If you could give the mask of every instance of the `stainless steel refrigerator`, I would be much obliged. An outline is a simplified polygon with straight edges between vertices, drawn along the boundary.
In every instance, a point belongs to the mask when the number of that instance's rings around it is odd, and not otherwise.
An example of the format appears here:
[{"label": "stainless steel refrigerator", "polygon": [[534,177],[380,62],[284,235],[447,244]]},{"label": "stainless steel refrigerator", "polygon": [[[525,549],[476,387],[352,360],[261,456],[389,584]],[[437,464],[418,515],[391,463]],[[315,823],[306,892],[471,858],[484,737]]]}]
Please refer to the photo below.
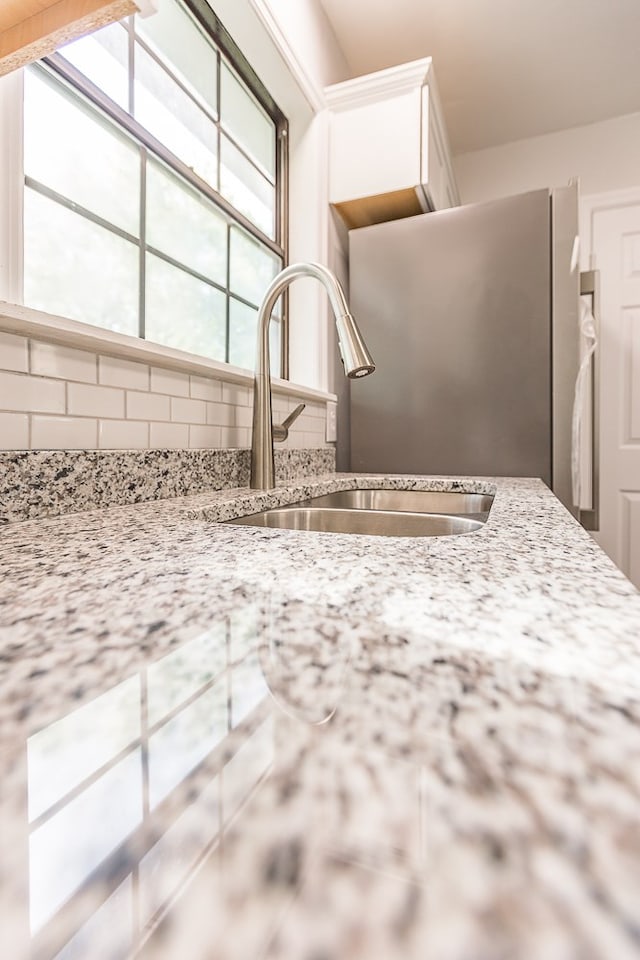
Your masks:
[{"label": "stainless steel refrigerator", "polygon": [[350,469],[356,471],[468,475],[539,476],[571,507],[571,418],[578,363],[579,268],[577,262],[578,205],[577,184],[555,190],[543,190],[352,230],[349,235],[351,305],[377,364],[376,372],[350,390]]}]

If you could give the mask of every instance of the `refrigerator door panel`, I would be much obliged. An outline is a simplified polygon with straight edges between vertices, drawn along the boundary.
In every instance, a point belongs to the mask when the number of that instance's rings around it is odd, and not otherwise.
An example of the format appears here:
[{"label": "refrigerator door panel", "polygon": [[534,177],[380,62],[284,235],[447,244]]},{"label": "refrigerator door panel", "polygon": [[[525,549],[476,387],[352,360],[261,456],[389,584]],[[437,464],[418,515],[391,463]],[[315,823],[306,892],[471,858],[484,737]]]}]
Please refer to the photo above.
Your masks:
[{"label": "refrigerator door panel", "polygon": [[547,189],[516,197],[453,209],[350,231],[350,278],[352,310],[361,324],[378,367],[374,375],[353,386],[351,393],[351,469],[357,471],[448,474],[538,476],[551,483],[550,248],[550,203]]}]

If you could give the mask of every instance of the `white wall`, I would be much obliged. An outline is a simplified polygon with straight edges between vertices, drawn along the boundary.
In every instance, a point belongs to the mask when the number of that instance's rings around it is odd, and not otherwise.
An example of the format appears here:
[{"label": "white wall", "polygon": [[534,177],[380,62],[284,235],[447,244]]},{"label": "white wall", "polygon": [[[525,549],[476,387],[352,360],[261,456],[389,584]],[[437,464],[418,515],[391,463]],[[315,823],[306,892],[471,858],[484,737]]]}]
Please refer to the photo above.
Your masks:
[{"label": "white wall", "polygon": [[567,129],[559,132],[522,140],[491,148],[459,155],[454,158],[454,169],[463,203],[488,200],[536,189],[563,185],[572,177],[579,176],[581,196],[627,188],[640,184],[640,112],[589,125]]}]

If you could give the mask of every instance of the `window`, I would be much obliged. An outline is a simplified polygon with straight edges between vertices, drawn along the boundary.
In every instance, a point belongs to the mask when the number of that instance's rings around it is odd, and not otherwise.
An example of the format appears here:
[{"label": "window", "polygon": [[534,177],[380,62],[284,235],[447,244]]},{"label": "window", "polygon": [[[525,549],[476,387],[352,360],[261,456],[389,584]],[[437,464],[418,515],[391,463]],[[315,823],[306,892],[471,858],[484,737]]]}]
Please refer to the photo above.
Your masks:
[{"label": "window", "polygon": [[[250,369],[254,368],[258,306],[266,287],[285,262],[281,211],[286,183],[286,121],[209,8],[195,0],[163,0],[160,11],[147,19],[131,17],[63,47],[59,53],[26,70],[24,121],[25,205],[24,298],[26,305]],[[271,327],[272,372],[280,375],[284,323],[278,309]]]}]

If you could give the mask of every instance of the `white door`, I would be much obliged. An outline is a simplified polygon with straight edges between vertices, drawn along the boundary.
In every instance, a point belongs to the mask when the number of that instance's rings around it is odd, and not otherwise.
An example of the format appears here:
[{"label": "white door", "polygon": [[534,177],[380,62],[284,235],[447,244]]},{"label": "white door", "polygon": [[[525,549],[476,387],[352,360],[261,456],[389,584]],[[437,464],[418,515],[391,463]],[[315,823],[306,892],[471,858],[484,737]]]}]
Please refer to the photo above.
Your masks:
[{"label": "white door", "polygon": [[617,565],[640,589],[640,194],[634,202],[591,210],[591,260],[600,273],[600,529],[596,539]]}]

